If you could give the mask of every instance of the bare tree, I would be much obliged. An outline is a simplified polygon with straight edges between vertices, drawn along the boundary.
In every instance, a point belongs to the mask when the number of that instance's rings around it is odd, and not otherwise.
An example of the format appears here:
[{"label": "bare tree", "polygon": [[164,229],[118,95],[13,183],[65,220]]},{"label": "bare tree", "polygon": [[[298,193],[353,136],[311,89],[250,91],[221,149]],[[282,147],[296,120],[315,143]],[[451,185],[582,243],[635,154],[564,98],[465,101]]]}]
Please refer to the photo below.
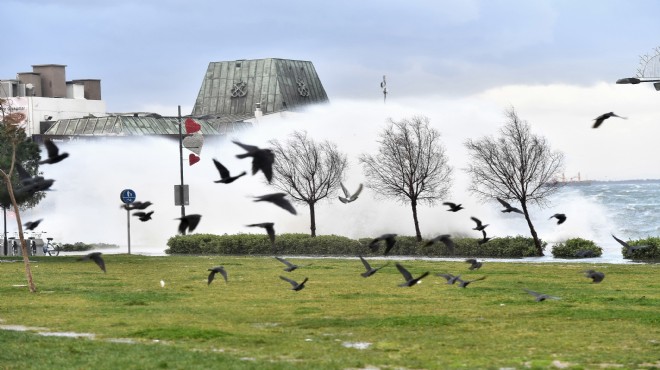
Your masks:
[{"label": "bare tree", "polygon": [[403,119],[397,122],[389,118],[389,126],[382,132],[378,141],[380,145],[378,154],[374,155],[362,154],[359,159],[363,166],[364,173],[367,178],[367,186],[379,194],[411,205],[417,241],[422,240],[418,219],[417,210],[418,204],[425,203],[433,205],[448,193],[450,185],[452,169],[448,164],[448,158],[440,141],[440,133],[429,126],[429,118],[422,116],[414,116],[409,119]]},{"label": "bare tree", "polygon": [[470,191],[485,199],[501,198],[507,200],[517,200],[520,204],[535,244],[538,255],[543,255],[543,248],[530,218],[528,204],[535,203],[541,206],[546,205],[548,196],[556,192],[561,185],[553,180],[564,170],[563,154],[559,152],[553,152],[545,138],[532,134],[528,123],[520,119],[513,108],[506,110],[507,123],[500,129],[500,138],[486,137],[476,140],[468,140],[465,144],[469,152],[471,162],[466,170],[471,178]]},{"label": "bare tree", "polygon": [[309,138],[306,132],[294,131],[289,139],[283,144],[275,140],[271,141],[276,160],[273,166],[273,186],[289,194],[295,201],[307,204],[310,211],[310,228],[312,237],[316,236],[315,204],[320,200],[332,195],[340,183],[347,165],[346,156],[338,151],[335,144],[326,141],[318,143]]},{"label": "bare tree", "polygon": [[0,110],[3,127],[1,140],[5,143],[10,143],[11,147],[9,168],[0,168],[0,172],[15,213],[25,270],[26,277],[30,292],[36,292],[36,287],[33,280],[28,253],[28,247],[24,236],[20,214],[19,206],[15,196],[12,181],[12,176],[17,160],[16,156],[17,148],[25,138],[24,130],[18,124],[24,119],[15,113],[6,114],[6,100],[0,98]]}]

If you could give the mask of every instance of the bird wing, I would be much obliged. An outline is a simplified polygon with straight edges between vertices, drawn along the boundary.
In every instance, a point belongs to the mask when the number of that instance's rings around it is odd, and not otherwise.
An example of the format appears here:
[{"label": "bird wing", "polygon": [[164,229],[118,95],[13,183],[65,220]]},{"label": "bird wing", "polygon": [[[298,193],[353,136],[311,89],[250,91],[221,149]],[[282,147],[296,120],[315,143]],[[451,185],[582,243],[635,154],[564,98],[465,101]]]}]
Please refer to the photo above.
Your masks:
[{"label": "bird wing", "polygon": [[47,139],[43,142],[47,150],[48,156],[50,158],[57,157],[59,153],[59,149],[58,148],[51,139]]},{"label": "bird wing", "polygon": [[293,267],[294,265],[288,261],[282,258],[276,256],[275,258],[279,261],[286,265],[288,267]]},{"label": "bird wing", "polygon": [[298,284],[297,282],[293,280],[283,276],[279,276],[280,278],[281,279],[290,283],[294,288],[298,286]]},{"label": "bird wing", "polygon": [[222,275],[226,283],[228,280],[228,278],[226,270],[223,269],[225,268],[220,268],[218,272]]},{"label": "bird wing", "polygon": [[501,205],[505,207],[506,208],[511,208],[511,205],[509,203],[498,197],[496,198],[501,204]]},{"label": "bird wing", "polygon": [[141,211],[139,212],[135,212],[134,211],[133,216],[139,217],[142,217],[147,215],[146,212],[141,212]]},{"label": "bird wing", "polygon": [[631,246],[622,240],[618,238],[612,234],[612,237],[619,243],[623,246],[627,248],[631,248],[629,247]]},{"label": "bird wing", "polygon": [[539,297],[543,295],[543,294],[533,291],[532,291],[528,289],[522,289],[529,294],[534,295],[532,296]]},{"label": "bird wing", "polygon": [[477,262],[476,259],[466,259],[465,262],[468,263],[475,264]]},{"label": "bird wing", "polygon": [[344,194],[344,195],[346,198],[350,198],[351,196],[350,192],[348,190],[344,185],[344,184],[340,182],[340,185]]},{"label": "bird wing", "polygon": [[289,201],[283,197],[278,197],[280,198],[275,198],[271,201],[275,204],[295,215],[297,213],[295,209]]},{"label": "bird wing", "polygon": [[267,223],[265,227],[267,234],[272,244],[273,243],[274,245],[275,240],[275,236],[274,223]]},{"label": "bird wing", "polygon": [[413,278],[409,271],[404,268],[401,264],[397,263],[395,264],[400,273],[401,273],[406,281],[411,281]]},{"label": "bird wing", "polygon": [[598,128],[603,122],[607,117],[606,117],[603,115],[602,115],[593,120],[595,121],[592,127],[593,128]]},{"label": "bird wing", "polygon": [[249,152],[253,152],[259,149],[257,146],[254,146],[246,144],[241,143],[237,141],[231,141],[235,144],[239,146],[245,150]]},{"label": "bird wing", "polygon": [[212,269],[208,269],[211,271],[208,277],[207,285],[211,285],[209,284],[214,280],[216,272],[216,271]]},{"label": "bird wing", "polygon": [[225,166],[215,159],[213,159],[213,161],[219,173],[221,178],[224,179],[230,177],[230,173]]},{"label": "bird wing", "polygon": [[451,202],[443,202],[443,205],[446,205],[452,208],[456,207],[456,204]]},{"label": "bird wing", "polygon": [[22,181],[29,179],[33,178],[32,177],[24,168],[21,164],[17,162],[15,166],[19,176],[19,179]]},{"label": "bird wing", "polygon": [[105,273],[106,271],[106,269],[104,261],[100,253],[94,253],[90,255],[90,257]]},{"label": "bird wing", "polygon": [[188,231],[191,232],[196,228],[200,221],[201,217],[201,215],[194,214],[192,215],[188,215]]},{"label": "bird wing", "polygon": [[471,217],[471,221],[472,219],[477,225],[477,227],[481,227],[482,226],[482,222],[478,219],[475,217]]},{"label": "bird wing", "polygon": [[349,201],[347,198],[346,198],[339,196],[338,197],[338,198],[341,202],[345,204],[350,202]]},{"label": "bird wing", "polygon": [[363,189],[363,184],[359,184],[358,188],[355,193],[351,196],[350,195],[349,201],[355,201],[358,197]]},{"label": "bird wing", "polygon": [[359,256],[359,257],[363,264],[366,270],[368,271],[372,270],[372,269],[369,263],[361,256]]},{"label": "bird wing", "polygon": [[178,232],[181,234],[184,234],[189,225],[189,222],[187,218],[178,218],[180,221],[178,228]]},{"label": "bird wing", "polygon": [[446,279],[448,281],[455,277],[451,274],[437,273],[436,276],[442,277]]}]

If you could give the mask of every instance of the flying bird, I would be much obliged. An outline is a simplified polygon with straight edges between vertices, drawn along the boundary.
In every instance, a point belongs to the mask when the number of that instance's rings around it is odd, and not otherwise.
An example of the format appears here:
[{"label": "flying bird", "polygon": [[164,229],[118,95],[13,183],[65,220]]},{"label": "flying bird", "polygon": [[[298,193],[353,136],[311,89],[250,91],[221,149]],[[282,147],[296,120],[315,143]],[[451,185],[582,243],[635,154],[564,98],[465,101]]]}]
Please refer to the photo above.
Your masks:
[{"label": "flying bird", "polygon": [[228,184],[233,182],[239,178],[247,174],[246,173],[245,171],[244,171],[238,175],[232,177],[228,169],[218,161],[216,159],[212,159],[220,175],[221,179],[213,182],[218,183],[223,183]]},{"label": "flying bird", "polygon": [[450,202],[443,202],[443,205],[446,205],[450,208],[446,211],[456,212],[462,209],[464,209],[462,206],[462,204],[457,204]]},{"label": "flying bird", "polygon": [[293,280],[283,276],[280,276],[280,280],[281,279],[290,283],[292,286],[291,290],[298,291],[304,289],[305,285],[305,284],[308,280],[308,278],[306,276],[304,279],[301,283],[297,283],[297,282]]},{"label": "flying bird", "polygon": [[359,256],[359,257],[362,262],[364,266],[366,271],[360,274],[365,278],[366,278],[374,274],[379,270],[388,265],[390,264],[388,263],[377,268],[372,268],[368,262],[361,256]]},{"label": "flying bird", "polygon": [[289,272],[293,271],[302,266],[300,266],[293,264],[286,260],[282,258],[276,256],[275,258],[279,261],[287,266],[288,267],[284,268],[284,271]]},{"label": "flying bird", "polygon": [[481,231],[485,229],[488,225],[489,224],[484,225],[479,219],[475,217],[471,217],[471,221],[472,220],[476,223],[476,227],[471,230],[474,230]]},{"label": "flying bird", "polygon": [[620,244],[624,247],[627,248],[626,253],[626,255],[629,255],[637,250],[648,248],[648,246],[647,245],[639,246],[630,246],[629,244],[618,238],[612,234],[612,237]]},{"label": "flying bird", "polygon": [[540,293],[526,289],[522,289],[529,294],[533,295],[535,298],[536,296],[535,301],[539,302],[543,301],[547,299],[553,299],[558,300],[562,298],[558,297],[552,296],[546,294]]},{"label": "flying bird", "polygon": [[265,229],[269,238],[271,242],[271,245],[274,245],[275,241],[275,236],[274,223],[270,222],[264,222],[266,223],[250,224],[246,226],[251,227],[261,227]]},{"label": "flying bird", "polygon": [[460,275],[455,276],[451,274],[439,273],[437,273],[436,276],[442,277],[446,279],[447,280],[447,284],[453,285],[456,281],[460,280]]},{"label": "flying bird", "polygon": [[599,283],[604,279],[605,275],[604,273],[595,271],[596,270],[587,270],[582,272],[586,273],[585,274],[585,277],[590,278],[592,279],[592,283]]},{"label": "flying bird", "polygon": [[523,214],[523,212],[519,209],[515,207],[512,207],[509,203],[505,201],[500,198],[496,198],[501,204],[501,205],[506,208],[500,212],[508,213],[513,212]]},{"label": "flying bird", "polygon": [[132,202],[134,203],[124,204],[120,207],[122,207],[127,210],[143,210],[147,208],[154,203],[147,201],[146,202],[136,201]]},{"label": "flying bird", "polygon": [[43,219],[39,219],[35,221],[26,222],[24,225],[26,228],[26,230],[33,230],[40,224]]},{"label": "flying bird", "polygon": [[454,254],[455,249],[455,245],[449,234],[443,234],[431,239],[425,243],[425,246],[430,246],[434,244],[436,242],[441,242],[445,245],[447,249],[450,254]]},{"label": "flying bird", "polygon": [[211,285],[209,284],[214,280],[215,276],[216,273],[220,273],[223,277],[226,283],[227,281],[227,273],[224,268],[223,266],[215,266],[217,267],[210,268],[206,271],[210,271],[210,273],[208,276],[208,281],[207,285]]},{"label": "flying bird", "polygon": [[594,123],[592,127],[593,128],[598,128],[604,121],[605,120],[611,117],[616,117],[624,119],[628,119],[626,117],[622,117],[617,115],[612,112],[610,112],[601,115],[594,119]]},{"label": "flying bird", "polygon": [[565,222],[567,217],[566,216],[566,215],[561,213],[557,213],[553,215],[548,219],[556,218],[557,220],[557,224],[561,224]]},{"label": "flying bird", "polygon": [[483,238],[478,241],[478,244],[481,245],[486,243],[493,238],[489,237],[487,237],[485,230],[482,230]]},{"label": "flying bird", "polygon": [[37,163],[42,164],[52,164],[57,163],[63,160],[69,156],[67,152],[59,154],[59,149],[54,142],[50,139],[45,139],[44,144],[46,148],[47,152],[48,158]]},{"label": "flying bird", "polygon": [[139,220],[143,222],[145,222],[149,220],[151,220],[151,215],[155,212],[153,211],[147,212],[139,211],[141,212],[137,212],[133,213],[133,216],[139,217]]},{"label": "flying bird", "polygon": [[458,288],[466,288],[469,284],[473,282],[482,280],[486,279],[486,276],[482,276],[482,277],[472,280],[467,280],[457,279],[457,282],[459,282]]},{"label": "flying bird", "polygon": [[185,234],[187,229],[188,232],[192,232],[197,226],[202,216],[198,214],[191,214],[180,218],[176,218],[175,220],[180,220],[178,231],[181,234]]},{"label": "flying bird", "polygon": [[232,142],[241,147],[247,151],[247,153],[236,155],[237,158],[241,158],[252,157],[252,174],[255,175],[260,169],[265,176],[269,183],[272,181],[273,172],[272,167],[274,163],[275,155],[270,149],[262,149],[251,145],[243,144],[237,141]]},{"label": "flying bird", "polygon": [[470,263],[472,265],[469,267],[469,271],[470,270],[480,269],[482,266],[482,262],[479,262],[475,259],[466,259],[465,261],[466,263]]},{"label": "flying bird", "polygon": [[106,269],[104,261],[102,257],[101,258],[102,253],[100,252],[93,252],[77,259],[80,261],[85,260],[93,260],[101,269],[104,273],[106,273]]},{"label": "flying bird", "polygon": [[347,188],[342,184],[344,183],[340,183],[342,189],[345,197],[338,196],[339,200],[343,203],[349,203],[354,201],[357,199],[363,188],[363,184],[359,184],[359,186],[355,193],[351,195]]},{"label": "flying bird", "polygon": [[403,276],[406,281],[398,286],[402,287],[410,287],[415,285],[420,282],[423,278],[430,274],[428,273],[430,272],[426,272],[416,278],[413,278],[413,277],[408,270],[404,268],[401,264],[397,263],[396,262],[396,266],[399,271]]},{"label": "flying bird", "polygon": [[270,202],[286,210],[295,215],[297,214],[296,210],[289,201],[285,199],[286,193],[271,193],[273,194],[268,194],[256,197],[255,198],[254,202],[265,201]]},{"label": "flying bird", "polygon": [[386,247],[384,253],[385,256],[389,254],[390,251],[394,246],[396,242],[395,236],[396,238],[397,234],[393,234],[389,233],[391,234],[384,234],[374,239],[370,242],[369,247],[371,250],[375,252],[378,248],[379,246],[379,242],[384,240],[386,245]]}]

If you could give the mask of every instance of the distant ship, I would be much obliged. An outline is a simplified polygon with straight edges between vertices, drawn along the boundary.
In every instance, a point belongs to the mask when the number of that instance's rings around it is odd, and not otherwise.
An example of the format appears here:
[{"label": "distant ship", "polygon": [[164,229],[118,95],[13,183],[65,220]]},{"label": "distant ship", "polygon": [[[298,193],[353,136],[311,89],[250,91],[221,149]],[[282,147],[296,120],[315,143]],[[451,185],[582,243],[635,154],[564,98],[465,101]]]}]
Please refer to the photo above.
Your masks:
[{"label": "distant ship", "polygon": [[562,173],[561,179],[556,179],[552,182],[556,184],[557,184],[573,186],[580,186],[591,185],[593,181],[589,180],[585,180],[581,179],[581,175],[579,171],[576,177],[565,178],[567,177],[563,174]]}]

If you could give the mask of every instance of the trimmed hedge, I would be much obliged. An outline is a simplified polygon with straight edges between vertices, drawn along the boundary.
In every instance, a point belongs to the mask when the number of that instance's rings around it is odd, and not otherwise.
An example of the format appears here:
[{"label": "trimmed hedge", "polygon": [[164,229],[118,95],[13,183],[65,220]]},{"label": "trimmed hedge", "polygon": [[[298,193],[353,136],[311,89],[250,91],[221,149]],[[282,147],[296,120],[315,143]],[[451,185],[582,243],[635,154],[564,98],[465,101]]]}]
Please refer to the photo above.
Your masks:
[{"label": "trimmed hedge", "polygon": [[593,241],[580,238],[571,238],[562,243],[560,243],[552,247],[552,253],[554,258],[583,258],[600,257],[602,254],[602,248],[596,245]]},{"label": "trimmed hedge", "polygon": [[660,261],[660,237],[646,237],[648,238],[629,241],[626,242],[632,247],[637,246],[648,246],[645,248],[638,249],[629,253],[627,247],[622,247],[622,254],[624,259],[643,260]]},{"label": "trimmed hedge", "polygon": [[[277,236],[274,248],[266,235],[248,234],[221,235],[207,234],[193,234],[191,235],[178,235],[171,238],[167,241],[168,248],[165,252],[169,254],[214,254],[237,255],[264,255],[283,254],[306,255],[382,255],[384,249],[383,245],[373,253],[368,246],[373,238],[361,238],[357,240],[335,235],[321,235],[313,238],[308,234],[281,234]],[[517,258],[522,257],[536,256],[536,250],[532,238],[518,236],[512,237],[497,238],[479,246],[477,238],[459,238],[453,239],[455,246],[455,254],[450,255],[443,243],[435,243],[428,247],[424,245],[426,241],[419,243],[412,236],[397,236],[397,242],[389,255],[424,256],[431,256],[435,257],[448,256]]]}]

